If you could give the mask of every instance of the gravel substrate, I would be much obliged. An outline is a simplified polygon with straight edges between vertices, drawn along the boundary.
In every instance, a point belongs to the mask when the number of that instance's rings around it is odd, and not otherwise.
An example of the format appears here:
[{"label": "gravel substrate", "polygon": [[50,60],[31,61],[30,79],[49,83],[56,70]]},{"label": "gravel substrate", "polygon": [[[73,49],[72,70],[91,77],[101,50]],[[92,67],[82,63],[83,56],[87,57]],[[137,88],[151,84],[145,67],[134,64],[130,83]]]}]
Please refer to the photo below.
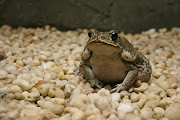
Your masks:
[{"label": "gravel substrate", "polygon": [[36,28],[36,29],[20,27],[16,29],[12,29],[9,25],[5,25],[0,28],[0,111],[0,119],[5,120],[12,120],[16,119],[23,120],[84,120],[147,120],[180,120],[180,28],[173,28],[170,32],[165,28],[159,30],[151,29],[136,35],[120,33],[120,34],[128,39],[134,46],[136,48],[148,58],[152,66],[152,75],[151,79],[148,83],[137,81],[134,88],[132,88],[128,91],[122,91],[119,93],[110,93],[111,87],[110,85],[106,85],[103,89],[92,88],[89,82],[81,77],[75,75],[75,71],[79,64],[81,58],[81,54],[88,39],[87,30],[82,30],[62,32],[47,25],[43,28]]}]

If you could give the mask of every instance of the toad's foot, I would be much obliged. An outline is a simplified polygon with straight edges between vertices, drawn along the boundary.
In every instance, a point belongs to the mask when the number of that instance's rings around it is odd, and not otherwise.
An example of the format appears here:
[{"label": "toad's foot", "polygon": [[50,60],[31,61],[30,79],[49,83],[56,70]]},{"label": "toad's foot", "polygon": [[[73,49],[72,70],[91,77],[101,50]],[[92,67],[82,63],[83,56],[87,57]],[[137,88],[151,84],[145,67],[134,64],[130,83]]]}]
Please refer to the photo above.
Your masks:
[{"label": "toad's foot", "polygon": [[95,78],[89,80],[92,86],[95,86],[99,88],[100,90],[103,86],[103,83],[97,79]]},{"label": "toad's foot", "polygon": [[111,92],[117,92],[117,93],[123,90],[127,90],[126,89],[125,85],[124,87],[123,84],[117,84],[114,89],[111,90]]}]

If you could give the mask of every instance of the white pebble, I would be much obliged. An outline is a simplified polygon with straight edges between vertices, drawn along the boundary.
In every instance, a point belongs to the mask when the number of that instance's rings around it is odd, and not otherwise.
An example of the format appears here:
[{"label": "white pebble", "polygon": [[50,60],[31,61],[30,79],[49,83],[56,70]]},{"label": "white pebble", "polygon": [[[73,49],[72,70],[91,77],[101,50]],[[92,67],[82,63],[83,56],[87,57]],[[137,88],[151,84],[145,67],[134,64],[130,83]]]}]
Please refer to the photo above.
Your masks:
[{"label": "white pebble", "polygon": [[42,64],[42,66],[44,70],[52,68],[52,66],[56,63],[52,62],[49,62]]},{"label": "white pebble", "polygon": [[22,79],[15,79],[17,80],[13,81],[13,84],[16,85],[20,86],[23,91],[28,90],[30,89],[30,85],[29,82]]}]

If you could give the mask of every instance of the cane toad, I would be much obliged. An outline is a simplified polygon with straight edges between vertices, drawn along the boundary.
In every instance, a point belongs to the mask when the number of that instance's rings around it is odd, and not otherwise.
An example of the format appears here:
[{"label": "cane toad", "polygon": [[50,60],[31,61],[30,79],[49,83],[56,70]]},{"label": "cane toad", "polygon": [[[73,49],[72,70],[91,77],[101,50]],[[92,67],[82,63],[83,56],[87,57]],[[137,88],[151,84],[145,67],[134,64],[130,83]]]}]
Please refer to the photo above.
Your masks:
[{"label": "cane toad", "polygon": [[112,30],[108,32],[100,32],[94,29],[91,29],[88,34],[89,38],[89,39],[82,54],[82,58],[80,64],[79,70],[82,75],[88,80],[89,80],[92,85],[97,87],[100,88],[102,87],[103,83],[111,84],[112,83],[117,83],[117,84],[114,89],[110,90],[118,92],[122,90],[127,90],[133,86],[137,80],[146,81],[150,80],[151,72],[151,67],[148,60],[146,59],[144,55],[137,51],[133,46],[127,39],[123,37],[118,35],[117,31],[113,30]]}]

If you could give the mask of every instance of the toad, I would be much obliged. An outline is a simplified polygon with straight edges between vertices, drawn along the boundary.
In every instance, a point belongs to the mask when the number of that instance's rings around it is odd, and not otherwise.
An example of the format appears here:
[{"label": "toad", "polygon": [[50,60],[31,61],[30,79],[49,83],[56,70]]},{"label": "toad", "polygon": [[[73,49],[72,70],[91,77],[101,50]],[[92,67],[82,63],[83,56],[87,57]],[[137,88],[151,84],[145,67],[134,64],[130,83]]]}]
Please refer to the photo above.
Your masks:
[{"label": "toad", "polygon": [[152,70],[148,60],[147,60],[145,56],[135,49],[131,43],[125,38],[121,36],[119,36],[116,30],[112,30],[108,32],[99,32],[98,30],[92,29],[88,32],[89,39],[82,54],[82,57],[79,68],[80,73],[88,80],[89,80],[92,86],[97,86],[95,87],[101,88],[104,83],[108,84],[112,84],[113,83],[118,84],[110,91],[115,92],[117,92],[130,89],[134,85],[137,80],[146,81],[148,81],[150,78]]}]

